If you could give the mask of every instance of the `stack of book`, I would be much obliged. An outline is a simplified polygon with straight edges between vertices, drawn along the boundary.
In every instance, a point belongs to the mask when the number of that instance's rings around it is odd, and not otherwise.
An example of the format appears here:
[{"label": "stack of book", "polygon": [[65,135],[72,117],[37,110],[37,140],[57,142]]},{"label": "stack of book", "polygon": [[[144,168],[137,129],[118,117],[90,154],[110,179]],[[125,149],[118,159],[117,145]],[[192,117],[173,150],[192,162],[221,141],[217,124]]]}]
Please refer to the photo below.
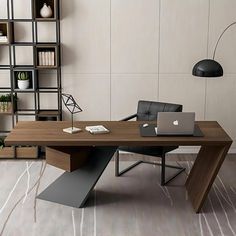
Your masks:
[{"label": "stack of book", "polygon": [[0,36],[0,43],[7,43],[8,41],[8,40],[7,36]]},{"label": "stack of book", "polygon": [[53,51],[41,51],[38,53],[39,61],[39,66],[55,66],[55,52]]},{"label": "stack of book", "polygon": [[94,126],[87,126],[86,125],[85,130],[93,134],[102,134],[111,132],[107,129],[107,128],[102,125],[98,125]]}]

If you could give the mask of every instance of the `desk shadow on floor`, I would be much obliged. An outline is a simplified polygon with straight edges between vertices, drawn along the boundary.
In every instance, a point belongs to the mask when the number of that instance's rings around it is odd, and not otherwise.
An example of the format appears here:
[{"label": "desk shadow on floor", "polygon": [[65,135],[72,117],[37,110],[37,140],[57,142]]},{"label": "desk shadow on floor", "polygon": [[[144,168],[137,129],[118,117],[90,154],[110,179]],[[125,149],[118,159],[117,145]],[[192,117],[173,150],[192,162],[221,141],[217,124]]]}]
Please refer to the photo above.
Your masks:
[{"label": "desk shadow on floor", "polygon": [[[84,206],[85,207],[93,207],[96,201],[96,207],[97,206],[99,206],[113,204],[121,202],[126,202],[130,201],[131,198],[133,198],[133,196],[132,194],[124,193],[119,193],[106,191],[100,190],[93,190],[89,197],[88,198]],[[96,196],[96,200],[95,199]]]}]

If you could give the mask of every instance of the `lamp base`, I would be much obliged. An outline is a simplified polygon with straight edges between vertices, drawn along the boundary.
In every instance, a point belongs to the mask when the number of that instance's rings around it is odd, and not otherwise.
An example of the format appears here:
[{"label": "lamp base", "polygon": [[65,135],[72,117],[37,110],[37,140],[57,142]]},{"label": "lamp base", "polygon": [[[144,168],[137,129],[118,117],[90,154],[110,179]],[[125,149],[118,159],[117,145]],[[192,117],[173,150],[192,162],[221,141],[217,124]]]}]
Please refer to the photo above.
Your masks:
[{"label": "lamp base", "polygon": [[63,133],[64,132],[72,134],[77,133],[81,131],[82,131],[82,129],[74,127],[71,127],[63,129]]}]

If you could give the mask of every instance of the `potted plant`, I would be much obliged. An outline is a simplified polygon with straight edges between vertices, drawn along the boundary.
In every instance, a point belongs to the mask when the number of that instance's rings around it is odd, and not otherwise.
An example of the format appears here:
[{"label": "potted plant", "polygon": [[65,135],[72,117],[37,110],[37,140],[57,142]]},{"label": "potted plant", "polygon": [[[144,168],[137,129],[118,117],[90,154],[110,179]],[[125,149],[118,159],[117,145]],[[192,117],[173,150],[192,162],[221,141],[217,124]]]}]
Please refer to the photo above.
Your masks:
[{"label": "potted plant", "polygon": [[7,98],[6,95],[1,95],[0,98],[0,112],[6,112],[8,109],[8,103],[6,102]]},{"label": "potted plant", "polygon": [[[11,94],[4,94],[6,95],[1,95],[0,98],[0,112],[11,112],[12,107]],[[16,108],[17,102],[16,104],[17,99],[16,95],[13,95],[13,107],[14,111]]]},{"label": "potted plant", "polygon": [[3,149],[4,145],[4,138],[0,137],[0,150]]},{"label": "potted plant", "polygon": [[25,71],[21,71],[17,73],[17,82],[18,88],[24,90],[24,89],[28,89],[30,84],[30,79],[29,72]]}]

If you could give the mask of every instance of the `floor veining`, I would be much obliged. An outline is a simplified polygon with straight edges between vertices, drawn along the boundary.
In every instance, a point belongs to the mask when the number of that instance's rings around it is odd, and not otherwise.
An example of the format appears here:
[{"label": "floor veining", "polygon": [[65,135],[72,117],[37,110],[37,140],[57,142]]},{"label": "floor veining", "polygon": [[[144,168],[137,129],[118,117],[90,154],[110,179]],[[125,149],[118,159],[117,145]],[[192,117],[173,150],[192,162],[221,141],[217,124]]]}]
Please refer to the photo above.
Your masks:
[{"label": "floor veining", "polygon": [[[141,236],[145,235],[152,236],[209,236],[236,236],[236,158],[234,159],[226,159],[216,179],[200,214],[195,214],[191,204],[187,197],[184,183],[193,165],[193,161],[178,161],[178,164],[185,167],[186,171],[167,186],[160,186],[160,168],[154,165],[141,165],[120,177],[114,177],[114,162],[110,162],[97,184],[91,196],[88,200],[88,206],[82,209],[69,207],[37,199],[35,197],[64,172],[48,164],[44,161],[0,161],[0,236],[71,236]],[[130,161],[123,161],[121,166],[125,167],[131,163]]]}]

